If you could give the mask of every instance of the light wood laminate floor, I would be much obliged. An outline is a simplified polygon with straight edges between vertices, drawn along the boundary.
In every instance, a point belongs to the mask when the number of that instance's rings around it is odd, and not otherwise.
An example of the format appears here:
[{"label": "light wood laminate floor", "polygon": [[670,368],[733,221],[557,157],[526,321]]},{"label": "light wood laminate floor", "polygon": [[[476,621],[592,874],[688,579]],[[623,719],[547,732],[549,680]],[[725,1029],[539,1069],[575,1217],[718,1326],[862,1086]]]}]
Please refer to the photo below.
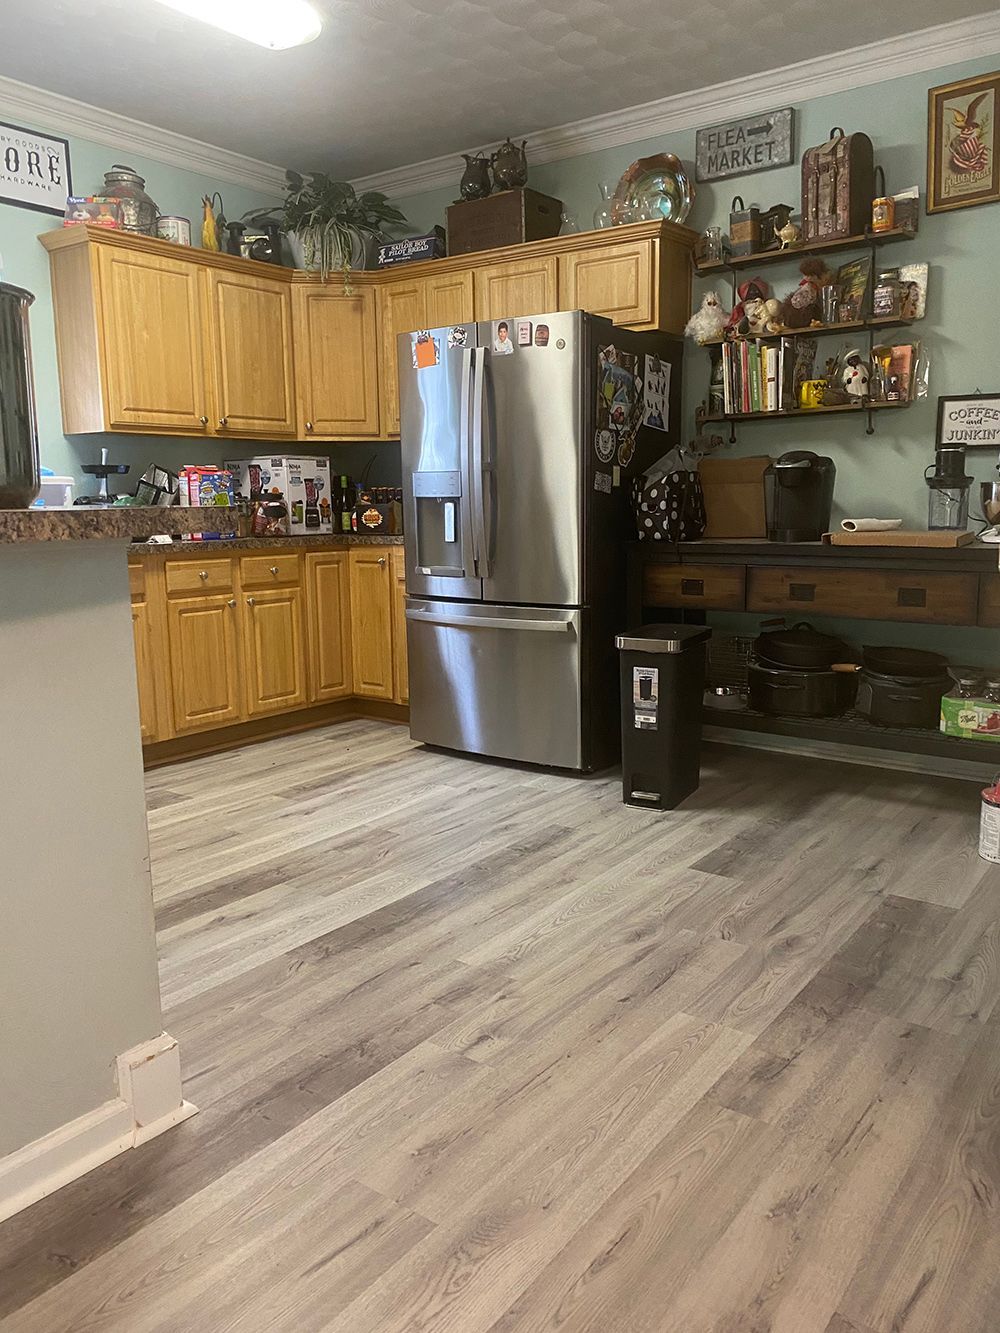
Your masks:
[{"label": "light wood laminate floor", "polygon": [[1000,871],[976,857],[976,786],[734,749],[709,750],[701,791],[680,810],[664,815],[622,807],[616,777],[582,780],[478,763],[413,747],[404,728],[361,721],[155,771],[147,780],[166,1028],[181,1041],[187,1093],[201,1114],[65,1189],[0,1228],[0,1320],[6,1330],[150,1330],[513,1333],[997,1333],[1000,1314]]}]

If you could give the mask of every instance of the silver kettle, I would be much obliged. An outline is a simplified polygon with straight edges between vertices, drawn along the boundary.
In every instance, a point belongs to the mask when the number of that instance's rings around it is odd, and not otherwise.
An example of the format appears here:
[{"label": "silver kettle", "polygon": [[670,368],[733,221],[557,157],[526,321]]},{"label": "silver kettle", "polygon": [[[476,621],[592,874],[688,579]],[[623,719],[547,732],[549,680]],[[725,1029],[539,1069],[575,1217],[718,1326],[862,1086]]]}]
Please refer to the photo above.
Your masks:
[{"label": "silver kettle", "polygon": [[36,414],[31,359],[28,310],[35,298],[29,291],[0,282],[0,509],[28,508],[37,497],[40,487],[40,477]]}]

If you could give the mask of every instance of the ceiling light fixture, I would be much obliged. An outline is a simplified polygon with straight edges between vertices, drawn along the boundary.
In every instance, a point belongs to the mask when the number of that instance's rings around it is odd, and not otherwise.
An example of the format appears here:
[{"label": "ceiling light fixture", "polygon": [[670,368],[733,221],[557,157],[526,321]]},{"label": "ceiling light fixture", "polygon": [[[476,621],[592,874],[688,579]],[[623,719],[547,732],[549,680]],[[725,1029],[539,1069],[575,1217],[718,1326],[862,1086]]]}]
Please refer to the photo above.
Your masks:
[{"label": "ceiling light fixture", "polygon": [[307,0],[159,0],[164,4],[181,13],[268,48],[276,50],[285,49],[310,42],[318,36],[322,28],[321,17]]}]

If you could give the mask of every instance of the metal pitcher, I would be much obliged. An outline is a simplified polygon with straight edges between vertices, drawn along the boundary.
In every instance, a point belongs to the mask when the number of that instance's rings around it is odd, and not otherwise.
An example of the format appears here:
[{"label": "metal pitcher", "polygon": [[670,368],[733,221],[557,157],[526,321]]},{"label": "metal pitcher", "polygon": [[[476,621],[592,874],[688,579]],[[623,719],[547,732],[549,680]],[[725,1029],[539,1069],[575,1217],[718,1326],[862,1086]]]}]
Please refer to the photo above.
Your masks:
[{"label": "metal pitcher", "polygon": [[492,191],[492,184],[490,176],[490,160],[477,153],[476,155],[462,154],[466,167],[460,182],[460,192],[463,199],[469,200],[487,197]]},{"label": "metal pitcher", "polygon": [[497,186],[504,189],[511,189],[523,186],[527,179],[527,165],[525,152],[526,139],[518,146],[508,137],[492,156],[493,174]]},{"label": "metal pitcher", "polygon": [[133,168],[116,163],[105,175],[102,194],[120,200],[122,230],[152,236],[156,235],[156,225],[159,214],[157,205],[145,191],[145,181]]},{"label": "metal pitcher", "polygon": [[40,484],[39,458],[28,318],[28,310],[35,298],[29,291],[0,282],[0,508],[8,509],[29,507],[38,495]]}]

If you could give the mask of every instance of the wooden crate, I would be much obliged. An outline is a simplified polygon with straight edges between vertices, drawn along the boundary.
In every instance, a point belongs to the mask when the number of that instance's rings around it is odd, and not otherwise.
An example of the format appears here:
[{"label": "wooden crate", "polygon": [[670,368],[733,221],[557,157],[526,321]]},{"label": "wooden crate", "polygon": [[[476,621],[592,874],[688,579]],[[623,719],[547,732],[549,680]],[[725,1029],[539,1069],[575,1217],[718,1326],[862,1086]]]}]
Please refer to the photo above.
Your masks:
[{"label": "wooden crate", "polygon": [[495,194],[483,199],[460,201],[447,208],[448,253],[452,256],[554,237],[558,234],[561,222],[562,202],[528,188],[520,188]]}]

